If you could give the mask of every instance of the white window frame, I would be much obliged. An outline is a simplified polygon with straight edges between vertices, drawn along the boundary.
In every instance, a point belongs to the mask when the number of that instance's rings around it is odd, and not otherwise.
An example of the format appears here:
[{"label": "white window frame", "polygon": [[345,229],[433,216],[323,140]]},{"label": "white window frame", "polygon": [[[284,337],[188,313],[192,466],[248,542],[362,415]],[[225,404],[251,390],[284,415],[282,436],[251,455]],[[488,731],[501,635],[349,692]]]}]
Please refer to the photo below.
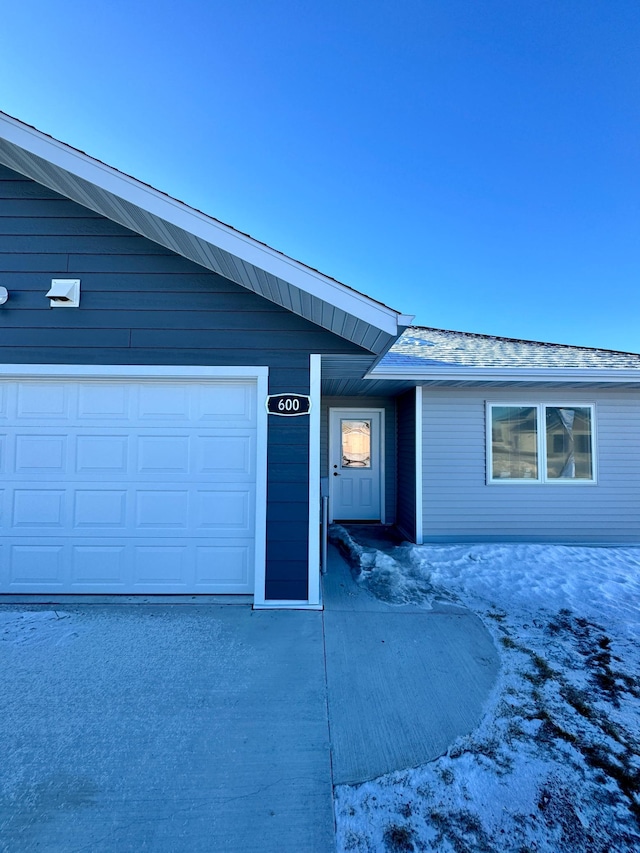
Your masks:
[{"label": "white window frame", "polygon": [[[596,419],[596,405],[592,402],[570,402],[546,400],[541,402],[523,401],[487,401],[485,422],[486,428],[486,485],[524,484],[551,485],[558,484],[592,486],[598,483]],[[590,410],[591,430],[592,478],[547,478],[547,448],[546,411],[548,407],[557,408],[585,408]],[[533,408],[537,410],[536,421],[537,431],[536,444],[538,463],[538,476],[526,478],[496,478],[492,477],[493,465],[492,410],[497,407],[524,408]]]}]

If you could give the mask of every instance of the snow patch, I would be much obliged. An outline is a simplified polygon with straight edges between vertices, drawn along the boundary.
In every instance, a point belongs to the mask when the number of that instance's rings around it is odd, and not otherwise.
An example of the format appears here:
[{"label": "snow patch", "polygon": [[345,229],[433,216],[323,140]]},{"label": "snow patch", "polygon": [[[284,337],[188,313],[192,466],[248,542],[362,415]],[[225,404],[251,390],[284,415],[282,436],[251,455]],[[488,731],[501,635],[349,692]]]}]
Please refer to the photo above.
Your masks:
[{"label": "snow patch", "polygon": [[435,590],[444,589],[475,611],[491,632],[501,653],[502,670],[482,723],[475,732],[456,741],[444,757],[421,767],[386,776],[359,786],[339,786],[336,790],[338,851],[397,851],[536,853],[631,853],[640,849],[640,548],[588,548],[522,544],[500,545],[401,546],[392,550],[393,572],[404,572],[411,583],[419,576]]},{"label": "snow patch", "polygon": [[404,556],[404,552],[398,548],[393,548],[391,554],[357,542],[342,525],[331,525],[330,536],[332,542],[337,545],[356,572],[356,580],[360,586],[379,599],[389,604],[398,606],[415,605],[425,609],[432,609],[435,601],[440,600],[452,601],[454,597],[443,588],[437,588],[428,580],[420,566],[411,561],[399,560],[393,555],[397,552]]},{"label": "snow patch", "polygon": [[76,622],[70,613],[52,610],[17,610],[13,604],[9,610],[0,609],[0,643],[9,643],[16,646],[49,644],[62,645],[71,642],[79,636]]}]

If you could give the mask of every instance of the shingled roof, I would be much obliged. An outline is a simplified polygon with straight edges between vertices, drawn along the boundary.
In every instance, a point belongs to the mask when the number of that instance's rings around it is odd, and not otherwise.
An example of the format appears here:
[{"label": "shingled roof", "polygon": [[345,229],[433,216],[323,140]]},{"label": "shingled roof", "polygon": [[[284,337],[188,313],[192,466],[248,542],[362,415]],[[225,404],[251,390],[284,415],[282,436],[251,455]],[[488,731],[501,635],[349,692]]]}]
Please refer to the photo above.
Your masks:
[{"label": "shingled roof", "polygon": [[558,344],[523,340],[416,326],[411,326],[405,331],[383,359],[381,364],[390,367],[425,367],[442,366],[486,368],[538,368],[611,369],[640,370],[640,354]]},{"label": "shingled roof", "polygon": [[491,384],[520,383],[576,383],[582,386],[586,384],[627,384],[634,387],[640,383],[640,354],[517,339],[417,326],[410,326],[405,331],[388,352],[366,376],[366,381],[373,384],[393,381],[399,389],[408,384],[465,384],[482,382]]}]

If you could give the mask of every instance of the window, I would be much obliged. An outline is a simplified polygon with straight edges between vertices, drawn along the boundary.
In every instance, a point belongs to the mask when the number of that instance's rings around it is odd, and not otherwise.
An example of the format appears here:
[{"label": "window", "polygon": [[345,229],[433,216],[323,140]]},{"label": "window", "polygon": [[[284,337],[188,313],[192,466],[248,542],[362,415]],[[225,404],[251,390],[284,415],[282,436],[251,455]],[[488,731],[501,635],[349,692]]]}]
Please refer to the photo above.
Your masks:
[{"label": "window", "polygon": [[595,483],[594,448],[594,405],[513,404],[487,403],[488,449],[487,483],[506,482],[565,483],[570,482]]},{"label": "window", "polygon": [[352,420],[341,419],[341,468],[371,468],[371,419],[365,419],[356,421]]}]

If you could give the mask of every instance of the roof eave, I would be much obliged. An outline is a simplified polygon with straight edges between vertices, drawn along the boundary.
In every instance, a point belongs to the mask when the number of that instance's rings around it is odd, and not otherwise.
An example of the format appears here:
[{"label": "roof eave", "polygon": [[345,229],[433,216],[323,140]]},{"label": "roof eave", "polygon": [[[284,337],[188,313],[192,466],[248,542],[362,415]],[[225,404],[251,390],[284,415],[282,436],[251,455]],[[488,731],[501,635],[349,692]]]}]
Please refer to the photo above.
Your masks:
[{"label": "roof eave", "polygon": [[590,383],[640,383],[640,370],[583,368],[537,369],[515,368],[511,369],[495,368],[477,369],[446,367],[425,369],[413,368],[402,370],[396,368],[379,366],[365,374],[365,379],[409,380],[427,382],[440,381],[491,382],[500,381],[525,382]]},{"label": "roof eave", "polygon": [[244,287],[336,334],[376,354],[384,352],[410,322],[410,318],[293,259],[209,216],[5,114],[0,113],[0,161],[9,167],[189,259],[234,281]]}]

